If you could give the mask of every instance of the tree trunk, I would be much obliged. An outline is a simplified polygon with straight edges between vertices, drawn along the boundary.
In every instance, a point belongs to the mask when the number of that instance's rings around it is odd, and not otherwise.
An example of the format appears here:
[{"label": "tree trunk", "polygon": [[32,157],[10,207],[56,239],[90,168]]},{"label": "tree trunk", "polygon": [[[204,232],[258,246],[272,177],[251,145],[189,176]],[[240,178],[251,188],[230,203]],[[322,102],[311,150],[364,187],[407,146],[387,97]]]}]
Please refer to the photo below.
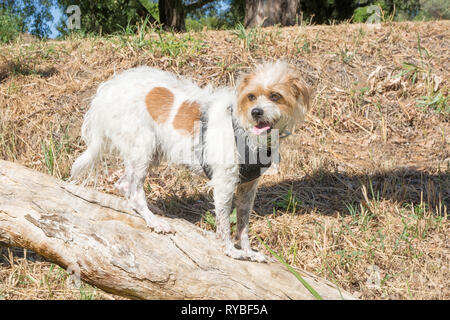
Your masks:
[{"label": "tree trunk", "polygon": [[158,5],[159,11],[160,23],[167,29],[171,29],[175,31],[181,32],[186,30],[185,25],[185,21],[186,15],[185,8],[181,0],[159,0]]},{"label": "tree trunk", "polygon": [[246,0],[244,24],[245,27],[264,27],[279,24],[283,26],[289,26],[294,25],[299,21],[301,9],[300,0]]},{"label": "tree trunk", "polygon": [[[118,197],[101,193],[91,189],[76,186],[13,163],[0,160],[0,243],[29,249],[78,275],[84,281],[111,293],[131,298],[150,299],[313,299],[311,293],[282,265],[274,262],[266,264],[231,259],[224,254],[221,244],[212,232],[205,231],[182,219],[166,218],[175,230],[176,234],[164,235],[151,232],[140,217],[128,208],[126,201]],[[325,299],[353,299],[351,295],[327,281],[302,271],[303,278]]]},{"label": "tree trunk", "polygon": [[156,24],[157,22],[157,21],[152,15],[150,11],[150,8],[147,4],[146,0],[139,0],[140,4],[141,4],[141,8],[138,8],[136,14],[143,19],[147,18],[150,23],[152,24]]}]

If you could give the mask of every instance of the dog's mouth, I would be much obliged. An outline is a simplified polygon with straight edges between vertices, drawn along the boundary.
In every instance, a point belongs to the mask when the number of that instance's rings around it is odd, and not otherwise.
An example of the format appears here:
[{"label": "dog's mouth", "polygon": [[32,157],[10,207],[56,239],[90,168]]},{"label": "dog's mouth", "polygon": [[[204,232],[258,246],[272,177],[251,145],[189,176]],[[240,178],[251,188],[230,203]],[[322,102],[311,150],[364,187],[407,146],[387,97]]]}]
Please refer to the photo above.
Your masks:
[{"label": "dog's mouth", "polygon": [[256,124],[256,125],[252,127],[252,133],[256,135],[261,135],[261,134],[266,132],[268,133],[272,129],[273,125],[272,123],[265,121],[261,121]]}]

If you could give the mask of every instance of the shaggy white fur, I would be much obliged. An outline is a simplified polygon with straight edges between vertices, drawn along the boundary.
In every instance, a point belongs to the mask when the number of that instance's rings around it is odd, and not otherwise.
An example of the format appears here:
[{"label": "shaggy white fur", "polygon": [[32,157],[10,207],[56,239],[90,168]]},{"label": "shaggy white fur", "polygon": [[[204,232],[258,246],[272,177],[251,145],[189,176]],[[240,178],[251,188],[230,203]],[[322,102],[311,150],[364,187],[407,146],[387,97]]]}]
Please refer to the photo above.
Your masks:
[{"label": "shaggy white fur", "polygon": [[[173,232],[169,224],[156,216],[149,210],[143,186],[149,167],[156,165],[163,159],[171,163],[186,165],[196,172],[202,172],[206,163],[212,173],[209,184],[214,190],[214,201],[216,212],[217,234],[224,241],[226,254],[237,259],[249,259],[255,261],[266,261],[265,256],[251,249],[248,237],[248,220],[257,188],[258,178],[246,183],[240,183],[240,167],[236,135],[236,124],[247,134],[251,141],[256,141],[273,129],[283,130],[292,125],[296,118],[300,118],[309,104],[309,96],[306,86],[286,62],[274,62],[257,66],[255,72],[241,77],[236,90],[231,88],[213,88],[209,86],[201,88],[188,79],[181,79],[170,73],[148,67],[140,67],[128,70],[117,75],[100,85],[83,122],[81,135],[87,146],[87,150],[76,159],[71,171],[72,177],[78,177],[83,171],[90,170],[101,158],[104,153],[116,150],[124,161],[125,173],[115,185],[128,200],[132,208],[142,215],[150,228],[157,232]],[[149,92],[156,87],[167,89],[174,97],[166,120],[161,123],[151,117],[146,102],[146,98]],[[175,129],[173,122],[185,101],[197,103],[202,116],[207,122],[207,132],[202,136],[202,122],[197,121],[191,133]],[[240,241],[240,249],[236,248],[231,240],[229,216],[233,197],[235,190],[238,218],[236,238]],[[194,150],[200,146],[203,151],[203,164]],[[256,91],[249,94],[249,87]],[[261,114],[254,115],[257,108]]]}]

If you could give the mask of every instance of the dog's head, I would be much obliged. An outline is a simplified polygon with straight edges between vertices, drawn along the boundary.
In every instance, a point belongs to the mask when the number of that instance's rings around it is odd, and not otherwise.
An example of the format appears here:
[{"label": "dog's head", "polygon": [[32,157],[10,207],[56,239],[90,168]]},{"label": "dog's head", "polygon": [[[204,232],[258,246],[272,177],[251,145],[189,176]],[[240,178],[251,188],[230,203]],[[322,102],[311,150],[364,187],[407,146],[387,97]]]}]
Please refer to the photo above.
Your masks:
[{"label": "dog's head", "polygon": [[243,128],[252,134],[257,136],[268,133],[272,129],[277,129],[281,131],[292,126],[296,120],[302,120],[310,105],[310,95],[309,88],[301,78],[296,70],[287,63],[283,61],[277,61],[275,62],[269,62],[256,66],[253,72],[241,76],[238,81],[237,86],[237,116]]}]

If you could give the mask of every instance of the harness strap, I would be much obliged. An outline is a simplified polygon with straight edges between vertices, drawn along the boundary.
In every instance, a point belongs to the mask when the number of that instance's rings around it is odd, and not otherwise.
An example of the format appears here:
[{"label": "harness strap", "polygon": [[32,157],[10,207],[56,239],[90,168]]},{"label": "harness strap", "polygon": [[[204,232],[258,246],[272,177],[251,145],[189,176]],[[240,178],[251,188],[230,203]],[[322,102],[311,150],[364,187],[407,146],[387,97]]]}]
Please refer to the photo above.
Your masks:
[{"label": "harness strap", "polygon": [[204,172],[208,178],[208,179],[212,179],[212,170],[210,166],[205,160],[204,151],[205,153],[205,140],[207,128],[207,117],[205,113],[202,113],[200,119],[201,123],[200,138],[200,142],[195,148],[195,153]]},{"label": "harness strap", "polygon": [[[236,119],[232,118],[232,122],[236,145],[238,151],[239,169],[240,183],[249,182],[258,178],[262,175],[262,173],[270,167],[272,162],[272,158],[271,149],[262,147],[252,148],[249,142],[249,137],[243,128],[237,123]],[[260,159],[262,155],[263,159]]]},{"label": "harness strap", "polygon": [[[269,148],[258,147],[252,148],[249,143],[249,138],[245,130],[239,125],[234,117],[232,117],[232,123],[235,139],[236,147],[238,152],[239,168],[240,183],[249,182],[258,178],[262,175],[262,173],[270,167],[273,159],[272,154],[272,150]],[[195,153],[206,175],[210,180],[212,177],[212,169],[205,159],[205,154],[204,156],[206,139],[205,139],[208,126],[208,120],[206,114],[203,112],[200,118],[201,124],[200,142],[195,149]],[[290,135],[289,131],[283,138]],[[259,156],[263,156],[264,160]]]}]

